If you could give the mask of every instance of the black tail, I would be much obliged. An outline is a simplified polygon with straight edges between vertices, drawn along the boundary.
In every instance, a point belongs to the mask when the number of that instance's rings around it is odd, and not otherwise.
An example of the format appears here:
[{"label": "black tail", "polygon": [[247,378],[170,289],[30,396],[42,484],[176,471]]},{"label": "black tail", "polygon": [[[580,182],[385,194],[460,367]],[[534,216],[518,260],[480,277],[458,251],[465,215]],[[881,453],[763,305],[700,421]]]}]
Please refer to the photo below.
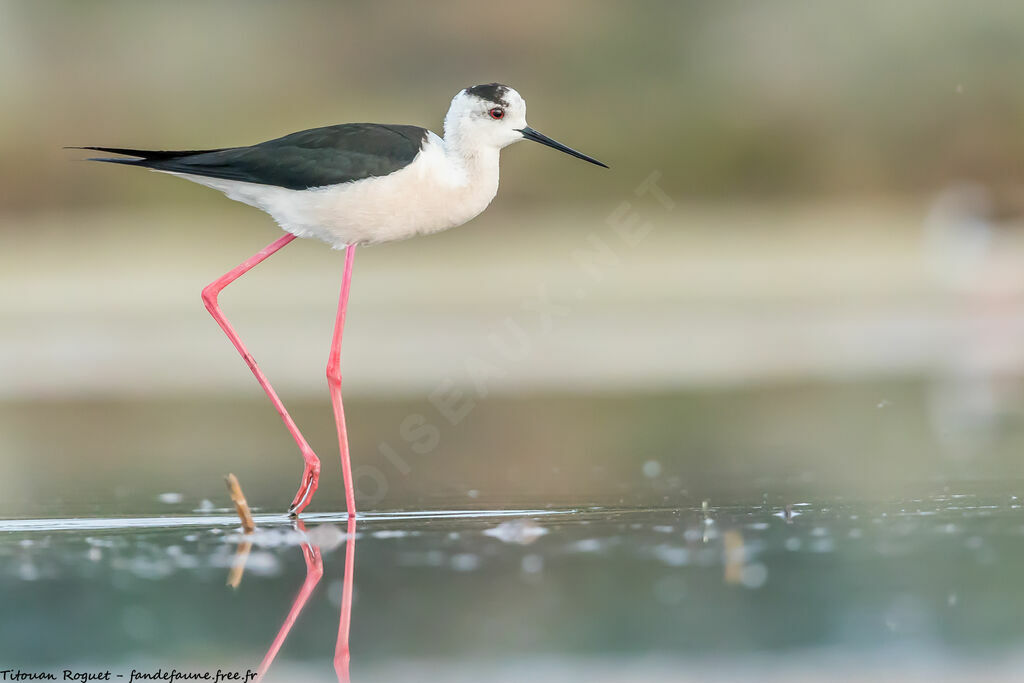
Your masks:
[{"label": "black tail", "polygon": [[66,149],[79,149],[92,150],[124,155],[137,158],[91,158],[87,160],[143,166],[150,166],[155,162],[160,162],[212,152],[224,151],[221,149],[172,151],[160,150],[146,150],[89,146],[80,147],[66,147]]}]

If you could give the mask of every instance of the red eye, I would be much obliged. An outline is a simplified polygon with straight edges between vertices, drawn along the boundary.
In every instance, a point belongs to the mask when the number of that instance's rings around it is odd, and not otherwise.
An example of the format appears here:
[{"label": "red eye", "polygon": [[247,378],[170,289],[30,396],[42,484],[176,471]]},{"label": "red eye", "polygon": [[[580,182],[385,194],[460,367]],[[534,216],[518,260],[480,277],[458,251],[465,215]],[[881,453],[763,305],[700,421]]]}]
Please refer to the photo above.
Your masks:
[{"label": "red eye", "polygon": [[489,115],[494,119],[502,119],[505,113],[503,109],[499,107],[489,109]]}]

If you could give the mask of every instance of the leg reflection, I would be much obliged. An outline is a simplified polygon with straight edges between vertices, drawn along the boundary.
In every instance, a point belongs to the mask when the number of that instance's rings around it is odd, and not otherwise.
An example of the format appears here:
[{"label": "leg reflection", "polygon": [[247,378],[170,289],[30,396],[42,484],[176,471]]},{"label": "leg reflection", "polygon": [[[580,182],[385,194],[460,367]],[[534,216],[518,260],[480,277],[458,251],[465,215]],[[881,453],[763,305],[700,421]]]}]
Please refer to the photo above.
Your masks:
[{"label": "leg reflection", "polygon": [[[258,676],[261,680],[270,666],[287,637],[291,629],[323,574],[323,566],[320,548],[312,546],[309,542],[303,542],[301,546],[307,569],[306,578],[295,599],[287,616],[258,669]],[[305,532],[305,524],[300,520],[296,520],[296,528],[300,531]]]},{"label": "leg reflection", "polygon": [[[350,659],[349,640],[354,574],[354,558],[356,522],[354,517],[349,517],[347,524],[345,564],[343,578],[343,590],[338,635],[334,660],[334,664],[339,683],[349,683],[349,665]],[[279,652],[291,629],[323,575],[323,564],[320,548],[307,542],[301,544],[307,570],[306,578],[295,599],[287,616],[258,669],[258,680],[261,680]],[[300,520],[296,520],[295,525],[299,531],[305,532],[305,524]]]},{"label": "leg reflection", "polygon": [[334,663],[339,683],[349,683],[349,664],[350,660],[349,639],[354,573],[354,549],[355,543],[356,521],[354,516],[348,517],[345,564],[343,582],[343,594],[342,598],[337,642],[336,646]]}]

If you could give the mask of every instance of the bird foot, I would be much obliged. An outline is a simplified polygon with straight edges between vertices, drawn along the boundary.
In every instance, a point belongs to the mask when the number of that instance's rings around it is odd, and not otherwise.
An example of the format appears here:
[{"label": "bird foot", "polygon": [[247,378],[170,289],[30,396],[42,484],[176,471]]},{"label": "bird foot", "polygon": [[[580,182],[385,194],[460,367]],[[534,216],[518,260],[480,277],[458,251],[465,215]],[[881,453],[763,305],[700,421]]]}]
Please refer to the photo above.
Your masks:
[{"label": "bird foot", "polygon": [[312,500],[314,494],[318,487],[320,470],[319,461],[314,464],[307,463],[305,467],[301,485],[288,511],[290,516],[297,517]]}]

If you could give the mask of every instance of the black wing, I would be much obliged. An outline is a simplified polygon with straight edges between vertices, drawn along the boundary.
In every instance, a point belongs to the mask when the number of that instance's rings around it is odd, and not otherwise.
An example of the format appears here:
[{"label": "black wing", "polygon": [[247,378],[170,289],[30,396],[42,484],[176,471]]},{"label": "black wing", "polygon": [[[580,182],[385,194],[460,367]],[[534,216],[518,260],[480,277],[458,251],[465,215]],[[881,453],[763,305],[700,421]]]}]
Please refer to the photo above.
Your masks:
[{"label": "black wing", "polygon": [[387,175],[408,165],[416,157],[426,140],[428,130],[414,126],[353,123],[336,125],[302,131],[252,146],[209,150],[175,151],[156,151],[100,147],[82,147],[88,149],[140,157],[136,159],[103,158],[93,160],[137,166],[158,170],[270,185],[299,190],[348,182],[364,178]]}]

